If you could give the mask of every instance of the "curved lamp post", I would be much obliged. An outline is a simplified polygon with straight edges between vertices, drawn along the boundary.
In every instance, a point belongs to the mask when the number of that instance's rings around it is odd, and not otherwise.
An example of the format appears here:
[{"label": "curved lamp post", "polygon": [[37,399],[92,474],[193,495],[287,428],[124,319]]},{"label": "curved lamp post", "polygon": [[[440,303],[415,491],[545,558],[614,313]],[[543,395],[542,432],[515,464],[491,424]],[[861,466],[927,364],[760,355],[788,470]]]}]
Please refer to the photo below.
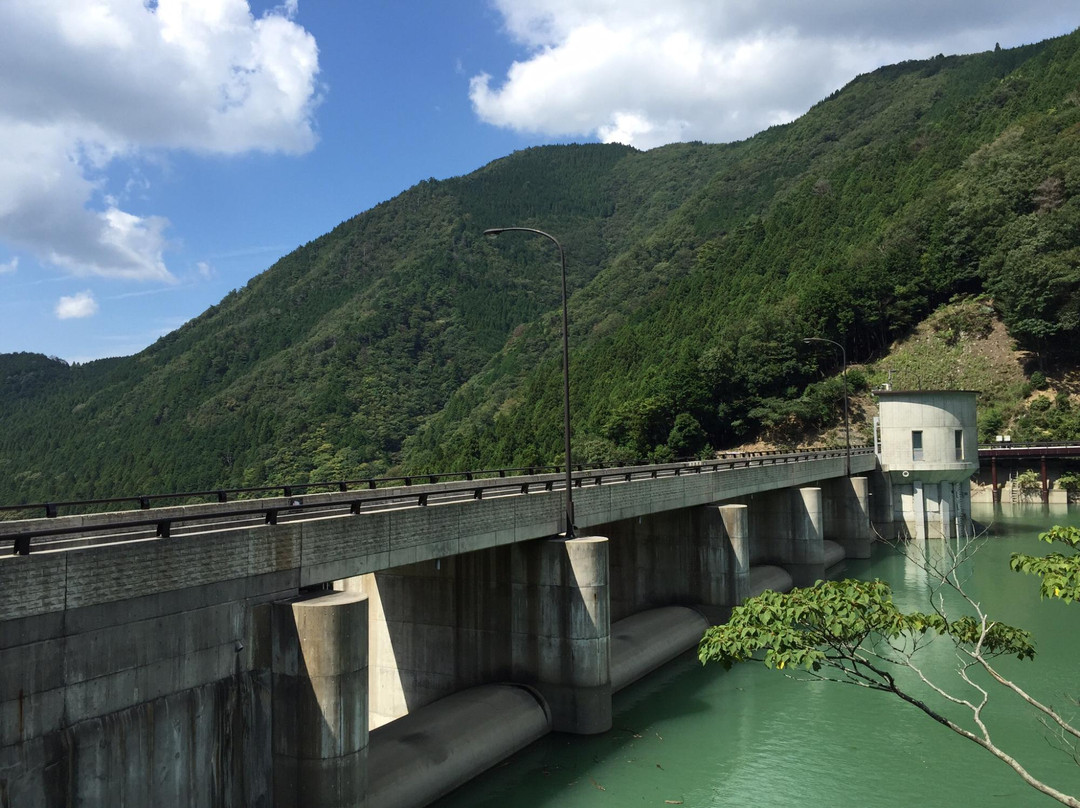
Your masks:
[{"label": "curved lamp post", "polygon": [[850,477],[851,471],[851,450],[850,431],[848,409],[848,390],[846,378],[846,351],[843,345],[832,340],[818,337],[803,338],[804,343],[820,342],[832,344],[841,350],[842,358],[842,374],[844,394],[844,419],[846,446],[846,476]]},{"label": "curved lamp post", "polygon": [[574,512],[572,491],[573,485],[571,470],[571,439],[569,389],[568,322],[567,303],[566,264],[563,247],[555,237],[538,229],[526,227],[503,227],[486,229],[483,235],[496,236],[505,232],[525,232],[545,237],[555,244],[559,251],[561,270],[562,308],[562,346],[563,368],[563,403],[566,501],[565,510],[565,534],[567,538],[574,538]]}]

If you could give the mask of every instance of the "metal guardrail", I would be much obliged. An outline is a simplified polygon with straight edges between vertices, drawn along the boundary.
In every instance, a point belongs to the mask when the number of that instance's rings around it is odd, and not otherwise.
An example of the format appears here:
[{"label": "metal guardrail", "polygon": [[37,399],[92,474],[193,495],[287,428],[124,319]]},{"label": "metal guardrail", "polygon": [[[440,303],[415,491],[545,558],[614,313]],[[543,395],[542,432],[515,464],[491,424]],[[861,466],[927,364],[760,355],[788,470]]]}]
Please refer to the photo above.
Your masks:
[{"label": "metal guardrail", "polygon": [[1019,442],[1004,441],[984,444],[979,444],[978,448],[980,451],[989,450],[1000,450],[1021,449],[1030,450],[1060,448],[1067,448],[1080,450],[1080,442],[1074,441],[1044,442]]},{"label": "metal guardrail", "polygon": [[[562,466],[540,466],[516,468],[368,478],[337,481],[209,490],[164,494],[128,496],[94,499],[46,502],[0,506],[0,512],[43,510],[45,518],[58,518],[60,509],[83,508],[85,513],[85,506],[116,504],[135,504],[139,510],[150,510],[155,502],[214,498],[215,502],[222,503],[243,499],[245,494],[266,494],[278,492],[284,497],[319,490],[344,492],[363,488],[374,490],[380,487],[411,486],[415,481],[424,480],[433,484],[446,479],[469,480],[549,472],[560,473]],[[575,470],[580,471],[594,467],[589,465],[575,465]]]},{"label": "metal guardrail", "polygon": [[1073,441],[1069,442],[1035,442],[1029,443],[997,442],[989,444],[979,444],[978,449],[980,456],[992,457],[996,456],[1003,457],[1011,455],[1034,457],[1041,455],[1062,457],[1063,456],[1080,456],[1080,443]]},{"label": "metal guardrail", "polygon": [[[282,515],[297,515],[318,509],[358,514],[377,505],[398,504],[402,507],[428,506],[434,497],[448,502],[500,493],[526,494],[540,490],[551,491],[562,482],[562,466],[543,466],[392,477],[155,495],[2,506],[0,511],[44,510],[44,518],[0,521],[0,548],[10,542],[13,554],[28,555],[35,541],[97,535],[115,541],[171,537],[177,525],[201,526],[254,517],[266,524],[277,524]],[[727,453],[705,460],[693,460],[664,464],[617,467],[584,464],[574,466],[573,479],[574,487],[725,470],[845,456],[846,449],[809,449],[787,452],[781,450]],[[137,509],[60,515],[58,509],[113,504],[137,504]],[[212,497],[210,502],[153,507],[152,502],[186,500]],[[281,497],[245,499],[239,495],[280,491]],[[872,447],[860,446],[850,449],[853,456],[873,453]],[[151,527],[154,533],[134,531]],[[107,534],[126,531],[119,536]]]}]

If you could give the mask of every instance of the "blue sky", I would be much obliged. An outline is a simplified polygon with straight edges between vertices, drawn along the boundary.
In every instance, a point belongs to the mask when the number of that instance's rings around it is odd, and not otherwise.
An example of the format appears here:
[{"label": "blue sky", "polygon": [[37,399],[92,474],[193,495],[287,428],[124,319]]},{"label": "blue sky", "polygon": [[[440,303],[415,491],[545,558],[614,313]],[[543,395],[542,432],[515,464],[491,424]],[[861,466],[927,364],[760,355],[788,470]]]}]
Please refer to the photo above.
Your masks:
[{"label": "blue sky", "polygon": [[1013,46],[1069,32],[1080,22],[1059,0],[1008,4],[991,0],[908,0],[885,5],[875,0],[666,0],[500,0],[469,2],[289,0],[282,4],[225,0],[0,0],[0,352],[33,351],[77,361],[135,353],[213,304],[289,251],[424,179],[463,175],[519,148],[555,142],[618,141],[646,149],[677,140],[731,141],[793,118],[861,72],[906,59]]}]

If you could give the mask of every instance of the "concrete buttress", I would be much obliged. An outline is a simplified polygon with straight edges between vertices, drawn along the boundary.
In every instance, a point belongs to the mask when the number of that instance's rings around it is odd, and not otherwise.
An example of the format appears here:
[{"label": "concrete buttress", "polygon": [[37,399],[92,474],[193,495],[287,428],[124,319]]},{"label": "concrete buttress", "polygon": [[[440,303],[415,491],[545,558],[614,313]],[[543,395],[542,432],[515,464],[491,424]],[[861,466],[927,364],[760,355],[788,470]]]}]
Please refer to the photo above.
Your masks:
[{"label": "concrete buttress", "polygon": [[512,637],[514,680],[534,686],[548,703],[554,730],[582,734],[606,732],[612,725],[610,668],[609,661],[610,617],[608,566],[608,539],[594,536],[570,539],[556,538],[516,544],[513,565],[514,607]]},{"label": "concrete buttress", "polygon": [[722,522],[723,531],[726,536],[730,554],[730,577],[731,585],[726,602],[720,605],[739,606],[749,595],[750,557],[750,542],[748,506],[741,504],[719,506],[715,509]]},{"label": "concrete buttress", "polygon": [[275,808],[314,805],[324,808],[365,806],[367,779],[368,598],[353,592],[330,592],[274,603],[272,607],[272,656],[273,783]]},{"label": "concrete buttress", "polygon": [[792,523],[793,529],[790,556],[781,563],[792,576],[794,586],[800,587],[810,586],[824,575],[823,531],[822,526],[822,493],[819,487],[807,487],[796,490]]},{"label": "concrete buttress", "polygon": [[874,535],[871,525],[869,481],[865,476],[829,480],[823,487],[826,492],[823,501],[826,516],[825,525],[826,537],[843,546],[847,559],[870,559]]}]

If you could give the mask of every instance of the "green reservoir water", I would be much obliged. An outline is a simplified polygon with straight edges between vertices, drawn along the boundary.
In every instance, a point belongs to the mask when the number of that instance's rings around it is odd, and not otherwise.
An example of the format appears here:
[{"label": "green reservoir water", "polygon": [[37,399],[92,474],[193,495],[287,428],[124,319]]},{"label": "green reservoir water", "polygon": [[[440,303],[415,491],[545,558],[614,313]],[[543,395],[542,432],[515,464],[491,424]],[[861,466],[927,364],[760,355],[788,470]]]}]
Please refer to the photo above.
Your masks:
[{"label": "green reservoir water", "polygon": [[[615,696],[614,730],[591,738],[552,734],[437,803],[440,808],[591,808],[595,806],[831,806],[844,807],[975,806],[981,808],[1058,805],[1024,784],[1007,766],[894,697],[838,684],[795,681],[757,665],[745,665],[726,672],[719,666],[702,667],[691,652]],[[996,514],[988,506],[972,514],[989,528],[988,539],[965,571],[970,574],[968,591],[995,617],[1033,632],[1039,652],[1035,661],[1002,665],[1036,695],[1071,714],[1068,697],[1080,694],[1080,605],[1039,601],[1036,579],[1008,570],[1010,552],[1044,554],[1050,546],[1035,541],[1038,533],[1055,523],[1080,524],[1080,513],[1031,506]],[[995,738],[1034,772],[1068,793],[1080,795],[1080,766],[1051,745],[1044,730],[1003,691],[998,691],[988,715]],[[847,577],[878,577],[889,581],[902,609],[928,609],[925,575],[899,552],[878,544],[871,561],[848,563]],[[932,645],[928,667],[947,675],[955,666],[955,651],[940,640]]]}]

